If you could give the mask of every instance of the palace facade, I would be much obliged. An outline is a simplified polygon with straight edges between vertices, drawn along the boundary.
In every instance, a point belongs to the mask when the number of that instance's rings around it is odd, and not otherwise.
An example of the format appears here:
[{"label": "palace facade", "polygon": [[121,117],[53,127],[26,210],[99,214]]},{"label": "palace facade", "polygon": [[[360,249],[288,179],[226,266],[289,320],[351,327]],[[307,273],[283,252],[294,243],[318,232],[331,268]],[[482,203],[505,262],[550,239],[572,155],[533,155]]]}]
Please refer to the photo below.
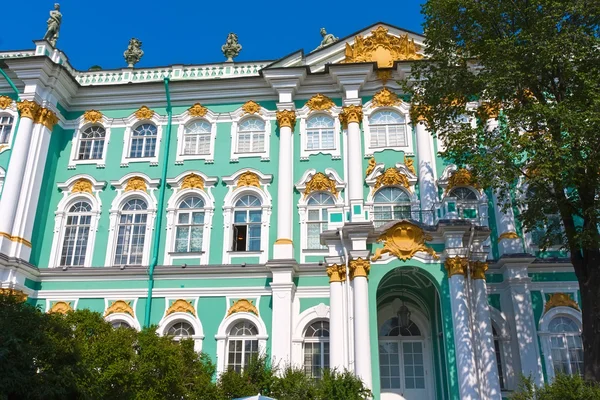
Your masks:
[{"label": "palace facade", "polygon": [[540,252],[537,233],[523,232],[516,207],[503,211],[495,194],[476,185],[467,169],[459,168],[438,156],[444,144],[432,135],[424,122],[410,119],[410,99],[403,95],[397,82],[410,76],[412,64],[423,57],[424,37],[381,22],[308,53],[299,50],[281,59],[247,63],[230,61],[207,65],[175,65],[161,68],[78,71],[71,67],[66,55],[46,41],[36,41],[33,50],[0,52],[0,182],[0,284],[4,291],[22,291],[31,303],[50,313],[87,308],[101,313],[116,327],[156,326],[158,334],[193,338],[197,349],[210,355],[220,371],[243,368],[253,354],[265,353],[276,362],[295,364],[318,378],[323,368],[350,369],[372,388],[375,399],[499,399],[515,389],[521,374],[530,375],[537,384],[552,380],[557,372],[580,373],[582,366],[581,319],[577,281],[566,254],[557,249]]}]

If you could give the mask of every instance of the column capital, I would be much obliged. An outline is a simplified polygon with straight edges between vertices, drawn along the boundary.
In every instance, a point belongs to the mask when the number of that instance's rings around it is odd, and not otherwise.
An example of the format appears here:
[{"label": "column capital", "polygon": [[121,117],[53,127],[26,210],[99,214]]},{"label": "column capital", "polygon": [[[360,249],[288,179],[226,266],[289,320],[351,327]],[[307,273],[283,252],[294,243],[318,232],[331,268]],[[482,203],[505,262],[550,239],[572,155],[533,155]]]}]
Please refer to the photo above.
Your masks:
[{"label": "column capital", "polygon": [[370,262],[368,259],[358,258],[359,259],[350,260],[349,265],[350,279],[353,280],[357,277],[363,277],[368,278],[370,270]]},{"label": "column capital", "polygon": [[286,127],[290,127],[293,130],[295,126],[296,122],[296,115],[294,111],[292,110],[281,110],[276,112],[276,116],[278,124],[279,124],[280,128]]},{"label": "column capital", "polygon": [[47,127],[51,132],[53,128],[58,122],[58,118],[55,113],[51,110],[47,108],[41,108],[38,113],[34,121],[35,123],[45,125],[43,126]]},{"label": "column capital", "polygon": [[456,256],[454,257],[450,257],[445,260],[444,265],[449,277],[456,275],[465,275],[465,269],[468,264],[467,257]]},{"label": "column capital", "polygon": [[330,279],[330,283],[338,282],[342,282],[346,281],[346,274],[345,265],[341,264],[331,264],[333,265],[327,267],[327,275],[328,275]]},{"label": "column capital", "polygon": [[17,103],[17,108],[22,118],[26,118],[31,119],[35,121],[37,115],[40,109],[40,105],[37,102],[28,100],[23,100]]},{"label": "column capital", "polygon": [[343,107],[342,111],[339,115],[340,122],[342,123],[343,127],[347,128],[349,123],[358,123],[360,124],[363,118],[363,111],[362,106],[358,105],[349,105],[344,107]]},{"label": "column capital", "polygon": [[471,267],[472,271],[471,274],[472,279],[476,280],[477,279],[481,279],[485,280],[486,278],[485,273],[488,269],[488,263],[481,261],[473,261],[475,262],[471,262]]}]

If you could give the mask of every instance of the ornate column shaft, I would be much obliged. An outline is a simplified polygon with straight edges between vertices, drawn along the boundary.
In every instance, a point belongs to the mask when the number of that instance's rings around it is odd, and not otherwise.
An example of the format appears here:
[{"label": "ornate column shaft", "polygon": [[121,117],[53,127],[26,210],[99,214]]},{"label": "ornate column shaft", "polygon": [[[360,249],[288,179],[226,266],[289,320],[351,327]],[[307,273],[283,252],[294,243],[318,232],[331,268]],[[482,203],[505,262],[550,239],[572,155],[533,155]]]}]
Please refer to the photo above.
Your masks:
[{"label": "ornate column shaft", "polygon": [[351,221],[365,221],[363,206],[364,201],[363,190],[364,177],[362,167],[363,159],[360,124],[363,117],[362,105],[350,105],[345,107],[339,117],[343,127],[347,129],[347,152],[346,154],[348,166],[348,176],[346,180],[348,183],[348,192],[350,208]]},{"label": "ornate column shaft", "polygon": [[368,259],[358,258],[349,262],[350,279],[353,281],[354,295],[354,363],[356,375],[361,378],[368,388],[372,388],[371,352],[370,329],[369,310],[368,287],[368,276],[370,269],[370,262]]},{"label": "ornate column shaft", "polygon": [[275,243],[273,259],[293,259],[293,253],[292,231],[293,211],[293,148],[292,133],[295,126],[296,118],[294,110],[281,110],[277,112],[277,119],[279,126],[280,139],[279,146],[278,187],[277,239]]},{"label": "ornate column shaft", "polygon": [[341,264],[332,264],[327,269],[327,273],[330,279],[330,339],[330,365],[331,369],[335,369],[342,370],[347,367],[344,361],[344,329],[343,306],[344,302],[343,289],[342,285],[346,280],[346,274],[345,265]]},{"label": "ornate column shaft", "polygon": [[292,360],[292,305],[296,287],[293,280],[297,266],[294,264],[290,264],[288,260],[284,261],[278,261],[272,260],[267,263],[268,268],[272,271],[273,280],[270,284],[272,292],[272,305],[273,315],[277,315],[277,322],[272,325],[272,350],[271,354],[274,361],[283,365],[290,364]]},{"label": "ornate column shaft", "polygon": [[416,130],[416,137],[418,157],[419,163],[418,167],[419,175],[419,186],[421,209],[423,211],[422,220],[425,224],[434,224],[434,205],[437,199],[437,193],[435,185],[434,158],[431,135],[424,121],[420,121],[415,124]]},{"label": "ornate column shaft", "polygon": [[454,336],[457,364],[460,396],[461,400],[471,400],[480,399],[478,387],[477,373],[473,343],[473,334],[469,318],[469,307],[466,290],[465,281],[465,269],[467,266],[467,260],[463,257],[458,256],[447,258],[445,262],[445,268],[449,277],[449,281],[451,305],[453,316]]}]

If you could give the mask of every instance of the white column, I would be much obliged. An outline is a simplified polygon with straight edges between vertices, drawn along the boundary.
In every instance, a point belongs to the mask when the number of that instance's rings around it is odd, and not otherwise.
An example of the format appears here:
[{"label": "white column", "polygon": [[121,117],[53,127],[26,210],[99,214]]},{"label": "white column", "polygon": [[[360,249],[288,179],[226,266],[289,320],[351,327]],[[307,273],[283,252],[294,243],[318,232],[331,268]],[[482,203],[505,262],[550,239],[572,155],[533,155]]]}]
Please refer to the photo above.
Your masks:
[{"label": "white column", "polygon": [[472,278],[474,292],[475,312],[475,325],[478,331],[480,358],[479,366],[483,380],[481,383],[482,392],[480,396],[484,399],[501,399],[501,392],[499,376],[495,353],[492,325],[487,295],[487,290],[485,278],[485,272],[488,267],[486,263],[482,262],[473,263]]},{"label": "white column", "polygon": [[280,365],[290,365],[292,360],[291,354],[292,342],[292,304],[295,288],[294,282],[284,283],[273,282],[270,284],[272,291],[272,308],[274,319],[272,326],[272,358],[275,364],[280,363]]},{"label": "white column", "polygon": [[274,259],[294,259],[293,252],[292,232],[293,208],[293,151],[292,130],[295,125],[296,118],[293,110],[281,110],[277,112],[277,118],[279,125],[279,146],[278,183],[278,199],[277,203],[278,207],[277,218],[277,238],[274,248]]},{"label": "white column", "polygon": [[428,130],[424,122],[418,122],[416,125],[416,135],[418,158],[419,184],[419,188],[421,205],[421,209],[423,213],[423,224],[434,224],[434,207],[437,197],[435,182],[434,163],[435,161],[433,151],[431,134]]},{"label": "white column", "polygon": [[344,361],[344,329],[343,308],[344,299],[342,286],[346,279],[345,265],[341,264],[333,264],[327,268],[327,273],[330,279],[330,368],[342,371],[347,367]]},{"label": "white column", "polygon": [[502,210],[502,204],[495,192],[493,195],[493,202],[495,213],[495,218],[498,237],[498,243],[499,257],[505,254],[524,253],[523,243],[522,238],[517,235],[515,219],[512,207],[510,207],[505,211]]},{"label": "white column", "polygon": [[370,328],[369,311],[368,286],[368,275],[370,268],[370,261],[361,258],[350,261],[350,275],[353,280],[354,294],[354,359],[355,373],[364,383],[370,390],[372,386],[371,353]]},{"label": "white column", "polygon": [[365,220],[363,207],[364,199],[363,192],[364,178],[362,165],[363,159],[360,123],[363,117],[362,106],[358,105],[350,105],[343,108],[340,118],[343,127],[347,127],[347,147],[348,173],[346,180],[348,183],[348,193],[350,208],[350,220],[354,222]]},{"label": "white column", "polygon": [[34,120],[40,108],[38,104],[32,101],[25,100],[17,104],[21,117],[11,153],[11,158],[7,170],[2,197],[0,200],[0,209],[3,215],[0,219],[0,252],[8,255],[11,250],[13,242],[11,240],[16,211],[20,200],[23,177],[28,159],[29,148],[31,143],[31,138],[34,125]]},{"label": "white column", "polygon": [[467,261],[464,257],[456,256],[445,260],[445,267],[449,277],[449,282],[451,305],[452,313],[454,317],[453,321],[454,331],[455,351],[457,363],[460,396],[461,400],[471,400],[480,399],[478,388],[477,371],[476,367],[473,340],[473,333],[471,327],[469,313],[470,312],[467,297],[464,274]]}]

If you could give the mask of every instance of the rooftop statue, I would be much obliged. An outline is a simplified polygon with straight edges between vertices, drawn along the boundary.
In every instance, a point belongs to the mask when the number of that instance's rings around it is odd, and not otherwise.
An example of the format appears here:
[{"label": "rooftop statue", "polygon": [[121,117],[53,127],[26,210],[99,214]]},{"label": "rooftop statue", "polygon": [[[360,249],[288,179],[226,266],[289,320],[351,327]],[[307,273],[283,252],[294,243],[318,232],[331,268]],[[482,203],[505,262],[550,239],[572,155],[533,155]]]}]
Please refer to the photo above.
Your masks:
[{"label": "rooftop statue", "polygon": [[47,41],[54,47],[56,47],[56,43],[59,36],[59,32],[62,19],[62,15],[60,11],[60,6],[57,2],[54,5],[54,10],[49,11],[50,17],[47,21],[47,30],[44,36],[43,40]]},{"label": "rooftop statue", "polygon": [[233,58],[237,57],[242,49],[242,46],[238,42],[238,36],[234,33],[229,33],[226,42],[222,47],[222,51],[226,58],[227,58],[227,62],[233,62]]},{"label": "rooftop statue", "polygon": [[136,63],[138,63],[144,54],[144,53],[141,49],[142,43],[139,39],[133,38],[129,41],[128,49],[124,53],[124,57],[127,63],[129,68],[133,68]]},{"label": "rooftop statue", "polygon": [[338,41],[339,39],[332,34],[328,34],[325,29],[326,28],[321,28],[320,33],[323,38],[320,45],[316,48],[319,49],[325,47],[334,43]]}]

